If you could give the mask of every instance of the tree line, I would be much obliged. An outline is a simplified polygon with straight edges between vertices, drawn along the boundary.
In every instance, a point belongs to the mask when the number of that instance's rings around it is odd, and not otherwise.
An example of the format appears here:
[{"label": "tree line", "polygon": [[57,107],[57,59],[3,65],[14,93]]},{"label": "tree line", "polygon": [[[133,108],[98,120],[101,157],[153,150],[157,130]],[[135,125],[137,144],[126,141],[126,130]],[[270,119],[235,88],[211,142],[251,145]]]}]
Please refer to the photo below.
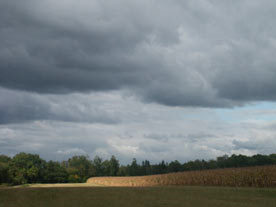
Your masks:
[{"label": "tree line", "polygon": [[21,152],[12,157],[4,155],[0,155],[0,184],[3,183],[15,185],[30,183],[74,183],[85,182],[89,177],[102,176],[136,176],[160,174],[175,172],[177,172],[212,169],[224,168],[241,167],[268,165],[276,165],[276,154],[266,155],[262,155],[258,154],[253,156],[237,155],[234,154],[231,156],[224,155],[208,161],[202,160],[196,160],[187,162],[182,164],[177,160],[169,162],[162,161],[156,164],[151,164],[149,160],[145,160],[140,163],[134,158],[130,164],[126,165],[120,165],[119,160],[114,156],[107,160],[104,160],[98,156],[91,160],[88,156],[74,156],[65,161],[60,162],[54,161],[46,161],[41,159],[39,155]]}]

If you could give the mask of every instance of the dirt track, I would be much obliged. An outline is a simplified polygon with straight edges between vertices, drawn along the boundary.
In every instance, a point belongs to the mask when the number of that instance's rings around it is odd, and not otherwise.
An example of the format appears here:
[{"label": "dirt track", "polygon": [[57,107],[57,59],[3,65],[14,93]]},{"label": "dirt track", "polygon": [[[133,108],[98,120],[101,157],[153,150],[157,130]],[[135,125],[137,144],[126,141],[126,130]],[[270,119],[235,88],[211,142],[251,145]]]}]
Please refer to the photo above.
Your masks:
[{"label": "dirt track", "polygon": [[[103,186],[98,184],[84,183],[70,183],[66,184],[31,184],[26,187],[37,188],[53,188],[58,187],[56,188],[61,187],[96,187]],[[21,187],[23,186],[18,186]]]}]

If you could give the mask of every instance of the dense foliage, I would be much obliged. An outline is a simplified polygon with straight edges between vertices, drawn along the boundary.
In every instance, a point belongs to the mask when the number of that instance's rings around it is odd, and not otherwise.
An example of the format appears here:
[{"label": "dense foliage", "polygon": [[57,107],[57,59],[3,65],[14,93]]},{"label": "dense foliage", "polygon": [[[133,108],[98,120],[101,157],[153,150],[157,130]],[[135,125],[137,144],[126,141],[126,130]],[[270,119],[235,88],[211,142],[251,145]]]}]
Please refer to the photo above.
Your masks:
[{"label": "dense foliage", "polygon": [[9,183],[14,185],[18,184],[33,183],[63,183],[72,182],[70,183],[85,182],[89,177],[110,176],[132,176],[151,175],[185,171],[225,168],[236,167],[242,167],[268,165],[276,165],[276,154],[266,155],[262,155],[258,154],[253,156],[237,155],[228,156],[226,155],[219,157],[215,160],[211,160],[207,161],[203,160],[198,160],[187,162],[183,164],[176,160],[169,163],[162,161],[157,164],[151,164],[148,160],[142,161],[141,164],[134,158],[131,164],[125,165],[121,165],[114,155],[108,160],[104,160],[97,156],[91,161],[88,156],[74,156],[66,161],[60,162],[48,161],[48,162],[40,158],[39,155],[24,153],[20,153],[11,158],[5,155],[0,155],[0,183]]}]

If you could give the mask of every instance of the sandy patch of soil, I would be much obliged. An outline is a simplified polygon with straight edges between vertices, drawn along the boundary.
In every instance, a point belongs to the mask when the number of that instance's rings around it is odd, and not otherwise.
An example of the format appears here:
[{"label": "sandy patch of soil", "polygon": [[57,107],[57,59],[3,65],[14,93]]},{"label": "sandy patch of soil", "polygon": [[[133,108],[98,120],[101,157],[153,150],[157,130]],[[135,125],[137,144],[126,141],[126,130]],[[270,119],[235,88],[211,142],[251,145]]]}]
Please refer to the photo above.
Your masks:
[{"label": "sandy patch of soil", "polygon": [[63,184],[32,184],[25,186],[20,186],[23,187],[40,188],[50,188],[67,187],[96,187],[103,186],[99,184],[85,183],[65,183]]}]

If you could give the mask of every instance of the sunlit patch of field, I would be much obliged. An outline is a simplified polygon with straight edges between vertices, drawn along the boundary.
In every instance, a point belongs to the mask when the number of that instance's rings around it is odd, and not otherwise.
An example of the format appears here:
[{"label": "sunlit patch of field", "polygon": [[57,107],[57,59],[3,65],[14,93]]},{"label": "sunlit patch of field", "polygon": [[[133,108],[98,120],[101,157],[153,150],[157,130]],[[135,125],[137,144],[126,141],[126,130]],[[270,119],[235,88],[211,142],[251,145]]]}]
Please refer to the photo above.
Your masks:
[{"label": "sunlit patch of field", "polygon": [[143,176],[127,177],[94,177],[87,180],[87,183],[98,185],[111,186],[122,186],[126,187],[135,186],[139,187],[154,186],[186,185],[191,186],[195,185],[198,186],[219,186],[242,187],[276,187],[276,166],[260,166],[256,167],[239,168],[219,169],[213,170],[193,171],[177,173],[173,173],[160,175]]},{"label": "sunlit patch of field", "polygon": [[[103,186],[99,184],[87,183],[66,183],[64,184],[29,184],[25,186],[25,187],[38,188],[58,188],[75,187],[98,187]],[[18,186],[18,187],[22,187],[22,186]],[[23,186],[24,187],[24,184]]]}]

